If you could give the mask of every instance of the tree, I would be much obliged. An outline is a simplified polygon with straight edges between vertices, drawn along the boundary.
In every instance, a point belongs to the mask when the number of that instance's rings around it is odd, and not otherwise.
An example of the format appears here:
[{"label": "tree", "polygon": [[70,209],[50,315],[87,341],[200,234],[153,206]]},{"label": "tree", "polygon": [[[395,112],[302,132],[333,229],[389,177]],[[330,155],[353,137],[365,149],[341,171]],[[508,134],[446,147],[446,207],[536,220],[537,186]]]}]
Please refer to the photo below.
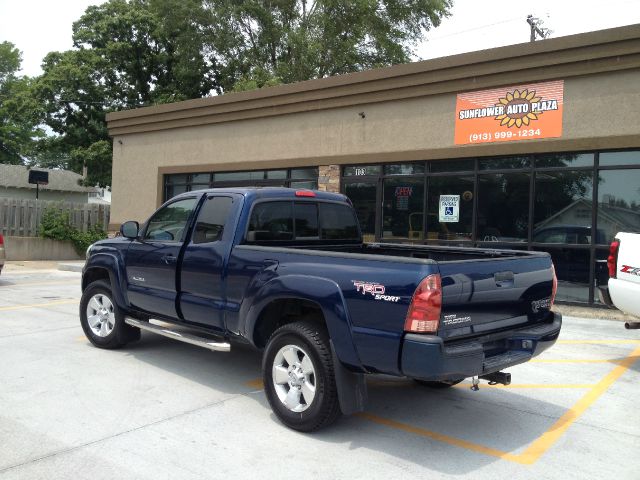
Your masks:
[{"label": "tree", "polygon": [[243,90],[254,85],[259,87],[279,82],[287,83],[348,73],[377,67],[409,62],[412,56],[411,49],[431,27],[439,25],[441,18],[449,15],[451,0],[317,0],[283,0],[269,1],[203,0],[211,19],[206,31],[227,75],[221,81],[224,90]]},{"label": "tree", "polygon": [[22,76],[15,76],[21,65],[21,53],[11,42],[0,42],[0,163],[19,164],[24,163],[25,159],[32,151],[34,144],[34,139],[43,135],[42,131],[37,127],[41,120],[42,112],[38,104],[31,95],[32,79]]},{"label": "tree", "polygon": [[88,165],[88,184],[110,184],[111,161],[110,142],[105,124],[105,114],[110,111],[202,97],[209,95],[324,77],[409,61],[412,47],[428,29],[439,24],[442,16],[448,15],[451,0],[321,0],[110,0],[100,5],[90,6],[73,26],[74,49],[64,52],[52,52],[44,58],[44,73],[33,85],[34,98],[43,105],[46,125],[56,134],[39,142],[32,156],[37,164],[45,166],[66,166],[78,172]]},{"label": "tree", "polygon": [[73,26],[73,37],[75,49],[64,52],[51,52],[44,59],[42,76],[38,79],[35,91],[46,112],[46,123],[56,135],[40,141],[36,155],[36,163],[43,166],[63,165],[79,173],[85,164],[88,168],[87,184],[111,184],[111,148],[105,121],[106,112],[204,96],[216,87],[210,64],[204,59],[205,48],[198,33],[200,2],[195,0],[112,0],[101,5],[88,7],[84,14]]}]

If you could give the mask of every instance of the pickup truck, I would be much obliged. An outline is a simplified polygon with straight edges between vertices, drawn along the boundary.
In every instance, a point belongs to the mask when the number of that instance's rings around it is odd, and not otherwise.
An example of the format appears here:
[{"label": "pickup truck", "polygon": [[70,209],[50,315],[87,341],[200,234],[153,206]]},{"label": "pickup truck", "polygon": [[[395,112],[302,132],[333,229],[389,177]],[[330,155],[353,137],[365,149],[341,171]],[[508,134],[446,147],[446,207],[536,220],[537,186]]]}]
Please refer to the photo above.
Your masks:
[{"label": "pickup truck", "polygon": [[[607,263],[609,278],[607,283],[598,287],[600,300],[608,306],[617,308],[628,314],[640,317],[640,234],[620,232],[616,234],[615,238],[611,244]],[[625,326],[629,329],[640,329],[640,322],[626,322]]]},{"label": "pickup truck", "polygon": [[330,424],[341,415],[364,410],[367,395],[365,375],[378,373],[409,377],[431,387],[448,387],[472,376],[475,390],[480,379],[507,384],[511,375],[500,370],[527,361],[553,345],[561,330],[561,316],[551,310],[557,286],[553,264],[547,253],[523,251],[364,243],[354,209],[346,195],[280,188],[214,189],[179,194],[161,206],[142,227],[132,221],[122,224],[119,237],[96,242],[89,248],[82,278],[81,326],[94,346],[111,349],[139,339],[141,329],[216,351],[228,352],[233,344],[247,344],[263,352],[262,370],[266,396],[277,417],[289,428],[309,432]]}]

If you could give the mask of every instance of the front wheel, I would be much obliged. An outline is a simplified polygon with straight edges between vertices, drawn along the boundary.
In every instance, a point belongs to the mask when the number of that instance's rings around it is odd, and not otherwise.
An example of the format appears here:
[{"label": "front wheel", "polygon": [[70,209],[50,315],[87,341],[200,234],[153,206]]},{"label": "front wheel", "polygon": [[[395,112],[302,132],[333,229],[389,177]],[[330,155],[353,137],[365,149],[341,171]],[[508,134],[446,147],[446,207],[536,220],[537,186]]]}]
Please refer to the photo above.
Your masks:
[{"label": "front wheel", "polygon": [[267,344],[263,359],[263,377],[266,395],[272,409],[281,422],[292,429],[305,432],[317,430],[334,422],[340,415],[340,411],[331,352],[328,335],[324,327],[318,322],[302,321],[282,326],[274,333]]},{"label": "front wheel", "polygon": [[100,348],[111,349],[119,348],[130,342],[138,340],[140,336],[140,330],[125,323],[124,316],[117,306],[113,298],[110,284],[102,279],[89,284],[83,293],[80,303],[80,317],[81,325],[86,336],[93,345]]}]

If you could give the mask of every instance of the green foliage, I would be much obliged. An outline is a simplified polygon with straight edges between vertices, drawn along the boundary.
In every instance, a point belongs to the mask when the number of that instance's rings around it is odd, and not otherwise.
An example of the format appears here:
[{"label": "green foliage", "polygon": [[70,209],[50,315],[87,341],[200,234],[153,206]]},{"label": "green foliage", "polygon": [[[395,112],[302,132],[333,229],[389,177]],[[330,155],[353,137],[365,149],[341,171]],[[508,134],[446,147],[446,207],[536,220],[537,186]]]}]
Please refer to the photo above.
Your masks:
[{"label": "green foliage", "polygon": [[27,156],[31,155],[35,146],[34,139],[44,136],[42,130],[37,127],[42,118],[42,111],[38,103],[31,94],[32,80],[27,77],[20,77],[15,75],[20,68],[21,60],[20,51],[12,44],[7,41],[0,43],[0,163],[17,164],[22,164]]},{"label": "green foliage", "polygon": [[78,255],[84,255],[88,247],[95,242],[107,237],[106,233],[100,225],[91,226],[86,232],[81,231],[70,224],[69,212],[54,208],[48,208],[43,214],[40,229],[40,234],[43,238],[47,238],[64,241],[68,240],[72,242]]},{"label": "green foliage", "polygon": [[[0,161],[22,162],[26,155],[32,165],[67,168],[80,173],[84,164],[88,166],[87,184],[111,185],[111,145],[105,122],[106,113],[113,111],[195,98],[232,91],[241,91],[335,75],[410,61],[412,47],[449,12],[450,0],[155,0],[111,0],[89,7],[73,26],[74,49],[63,52],[50,52],[43,61],[43,74],[35,80],[24,79],[8,94],[16,99],[12,114],[17,131],[0,132],[0,139],[11,139],[0,146]],[[0,44],[0,81],[19,67],[19,53],[12,44]],[[41,119],[54,134],[33,142],[41,133],[31,127],[35,118]]]},{"label": "green foliage", "polygon": [[40,226],[40,235],[44,238],[48,238],[60,240],[69,240],[71,235],[72,228],[70,224],[69,212],[53,208],[48,208],[43,213]]},{"label": "green foliage", "polygon": [[[286,0],[267,2],[256,0],[241,1],[231,0],[213,0],[204,2],[210,17],[210,39],[230,74],[221,80],[224,90],[243,90],[253,82],[259,87],[266,84],[260,80],[266,76],[287,83],[336,75],[400,63],[408,62],[412,55],[411,50],[430,28],[439,25],[442,17],[449,15],[451,0]],[[240,86],[233,86],[240,79]]]}]

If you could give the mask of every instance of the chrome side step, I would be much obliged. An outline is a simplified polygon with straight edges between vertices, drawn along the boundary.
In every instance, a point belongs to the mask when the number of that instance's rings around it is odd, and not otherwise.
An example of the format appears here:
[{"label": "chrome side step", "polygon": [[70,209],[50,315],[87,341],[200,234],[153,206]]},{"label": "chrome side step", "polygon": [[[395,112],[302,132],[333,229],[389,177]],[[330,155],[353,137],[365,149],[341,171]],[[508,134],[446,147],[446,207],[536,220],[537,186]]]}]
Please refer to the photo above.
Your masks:
[{"label": "chrome side step", "polygon": [[223,342],[215,342],[203,337],[199,337],[191,334],[172,330],[148,322],[126,317],[125,319],[125,323],[131,326],[139,328],[143,330],[158,334],[169,338],[204,348],[214,351],[225,352],[229,352],[231,348],[229,343]]}]

